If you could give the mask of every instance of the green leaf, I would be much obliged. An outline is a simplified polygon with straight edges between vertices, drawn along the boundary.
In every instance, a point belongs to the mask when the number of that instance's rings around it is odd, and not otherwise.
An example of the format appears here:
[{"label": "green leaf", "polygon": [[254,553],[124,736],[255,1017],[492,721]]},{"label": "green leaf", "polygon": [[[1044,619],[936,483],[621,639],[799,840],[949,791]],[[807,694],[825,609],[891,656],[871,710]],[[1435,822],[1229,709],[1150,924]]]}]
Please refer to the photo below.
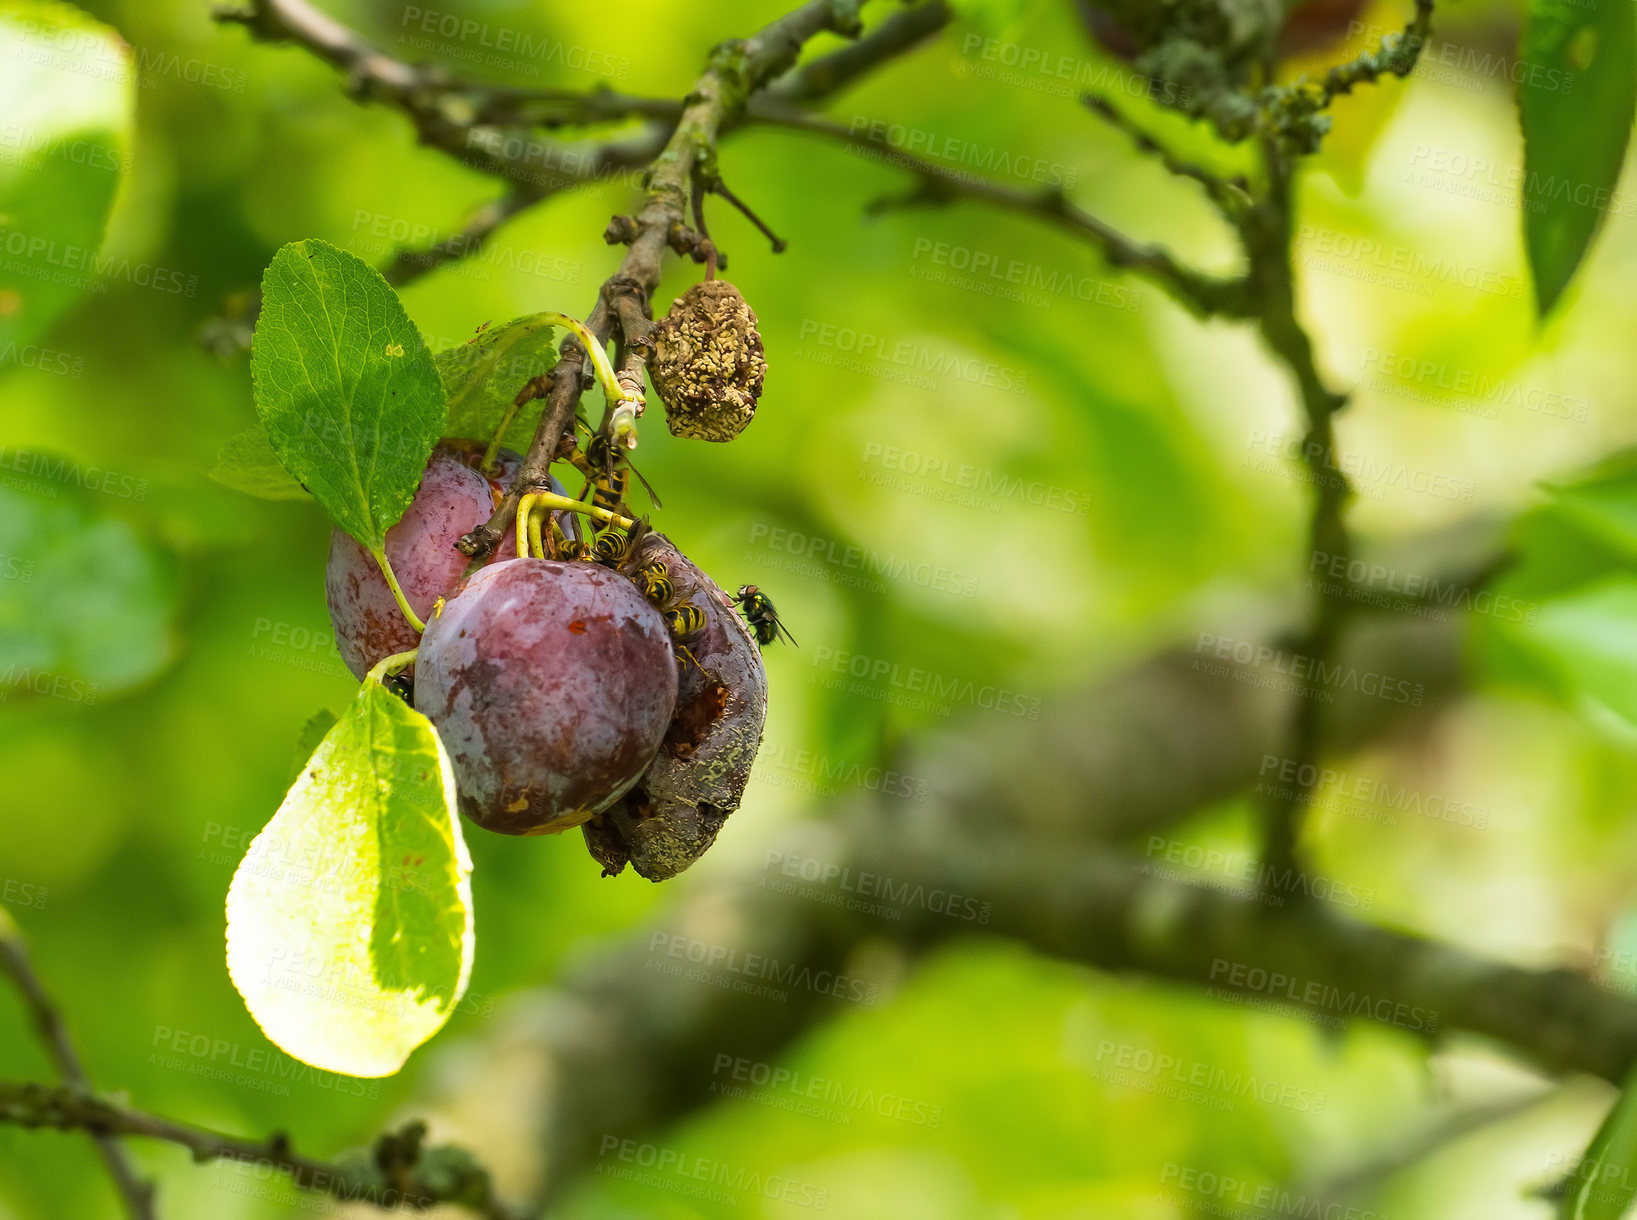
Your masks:
[{"label": "green leaf", "polygon": [[1582,4],[1557,0],[1530,0],[1517,60],[1531,68],[1519,86],[1518,99],[1525,146],[1525,177],[1522,195],[1525,237],[1539,312],[1544,316],[1559,298],[1580,263],[1612,199],[1637,104],[1637,27],[1629,0],[1587,0]]},{"label": "green leaf", "polygon": [[1613,576],[1542,604],[1532,624],[1515,625],[1516,636],[1546,662],[1558,680],[1557,684],[1567,695],[1589,697],[1637,725],[1637,576]]},{"label": "green leaf", "polygon": [[[481,332],[466,342],[438,353],[434,359],[448,398],[447,436],[490,441],[519,392],[529,380],[552,370],[558,359],[554,328],[533,314]],[[545,404],[544,399],[536,399],[518,410],[501,443],[519,452],[527,451]]]},{"label": "green leaf", "polygon": [[0,700],[41,696],[88,705],[141,684],[162,669],[177,653],[172,624],[177,585],[172,558],[109,510],[118,498],[138,499],[146,494],[146,481],[61,457],[15,450],[9,454],[7,477],[0,485]]},{"label": "green leaf", "polygon": [[1621,1220],[1637,1193],[1637,1087],[1637,1071],[1625,1080],[1620,1096],[1595,1135],[1570,1183],[1561,1211],[1562,1220]]},{"label": "green leaf", "polygon": [[228,438],[220,448],[217,463],[210,473],[211,479],[228,487],[258,498],[272,500],[307,500],[312,498],[309,492],[285,470],[262,427],[258,426]]},{"label": "green leaf", "polygon": [[7,256],[0,260],[0,364],[14,347],[34,342],[57,317],[86,292],[102,291],[104,269],[99,258],[105,224],[128,160],[134,109],[135,73],[128,48],[113,31],[65,4],[7,3],[0,15],[0,109],[5,118],[0,159],[0,234]]},{"label": "green leaf", "polygon": [[455,812],[455,786],[450,762],[429,721],[377,682],[368,681],[344,715],[331,727],[266,828],[254,839],[231,884],[227,899],[227,964],[233,981],[266,1036],[292,1056],[325,1070],[356,1076],[383,1076],[398,1071],[410,1053],[442,1027],[468,985],[474,946],[469,857]]},{"label": "green leaf", "polygon": [[444,430],[444,391],[423,338],[380,273],[356,257],[320,240],[308,240],[284,246],[271,261],[263,280],[263,303],[251,352],[256,408],[272,445],[285,469],[324,505],[338,525],[371,551],[381,551],[385,533],[408,508],[434,444]]},{"label": "green leaf", "polygon": [[310,716],[298,734],[296,750],[292,761],[289,781],[293,784],[330,730],[337,722],[337,716],[327,708],[322,708]]}]

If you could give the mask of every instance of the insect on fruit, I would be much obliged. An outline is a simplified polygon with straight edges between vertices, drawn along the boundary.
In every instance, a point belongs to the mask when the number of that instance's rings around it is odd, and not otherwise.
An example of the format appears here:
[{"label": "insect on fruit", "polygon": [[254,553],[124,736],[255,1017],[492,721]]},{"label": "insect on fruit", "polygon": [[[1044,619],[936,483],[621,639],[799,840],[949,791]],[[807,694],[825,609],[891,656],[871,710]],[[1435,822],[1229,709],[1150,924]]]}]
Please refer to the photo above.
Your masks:
[{"label": "insect on fruit", "polygon": [[751,627],[759,644],[764,647],[776,641],[781,636],[797,647],[793,635],[783,626],[772,601],[754,585],[747,584],[740,587],[732,600],[739,605],[746,621]]},{"label": "insect on fruit", "polygon": [[690,604],[663,611],[663,617],[673,637],[680,639],[696,634],[705,627],[705,617],[702,611]]}]

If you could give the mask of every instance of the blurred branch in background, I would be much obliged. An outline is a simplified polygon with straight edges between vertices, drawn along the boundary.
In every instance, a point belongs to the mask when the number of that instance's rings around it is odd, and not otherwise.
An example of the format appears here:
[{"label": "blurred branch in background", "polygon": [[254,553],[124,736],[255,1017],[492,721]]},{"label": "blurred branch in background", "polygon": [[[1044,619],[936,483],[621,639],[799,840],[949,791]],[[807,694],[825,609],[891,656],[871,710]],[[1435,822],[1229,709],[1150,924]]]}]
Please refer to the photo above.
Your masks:
[{"label": "blurred branch in background", "polygon": [[[70,1038],[63,1017],[34,970],[26,942],[16,924],[5,910],[0,908],[0,969],[9,977],[26,1004],[37,1031],[56,1066],[68,1091],[87,1091],[92,1087],[81,1059]],[[132,1220],[155,1220],[154,1185],[142,1179],[113,1131],[103,1126],[86,1124],[85,1129],[91,1131],[100,1154]]]}]

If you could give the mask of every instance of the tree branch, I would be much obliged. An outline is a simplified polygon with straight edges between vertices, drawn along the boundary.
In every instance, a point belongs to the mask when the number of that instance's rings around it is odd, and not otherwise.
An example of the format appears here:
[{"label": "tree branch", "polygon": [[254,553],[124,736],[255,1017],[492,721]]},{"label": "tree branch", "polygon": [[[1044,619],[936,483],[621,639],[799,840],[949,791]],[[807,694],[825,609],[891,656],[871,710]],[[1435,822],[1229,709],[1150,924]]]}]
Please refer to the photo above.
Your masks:
[{"label": "tree branch", "polygon": [[919,186],[905,196],[877,202],[872,211],[923,204],[943,204],[962,197],[1046,222],[1096,245],[1111,266],[1128,269],[1152,279],[1197,316],[1254,317],[1254,304],[1247,294],[1248,281],[1242,277],[1219,279],[1182,266],[1163,246],[1140,244],[1069,201],[1061,188],[1050,187],[1036,192],[1005,186],[897,149],[885,149],[862,133],[801,110],[764,102],[751,105],[748,116],[756,122],[817,135],[867,150],[884,163],[910,171],[919,177]]},{"label": "tree branch", "polygon": [[[725,125],[742,113],[751,97],[792,66],[803,44],[823,31],[856,35],[859,0],[810,0],[749,38],[720,44],[696,82],[666,144],[649,166],[643,207],[620,235],[628,247],[617,270],[604,282],[586,326],[599,342],[607,343],[619,325],[622,339],[629,347],[641,338],[619,322],[631,312],[621,302],[635,305],[644,319],[651,317],[651,294],[659,283],[665,250],[684,243],[695,169],[714,160],[718,138]],[[518,473],[490,521],[467,534],[458,545],[476,564],[488,556],[502,537],[522,494],[549,486],[549,468],[572,421],[582,387],[583,357],[577,346],[565,340],[545,412]]]},{"label": "tree branch", "polygon": [[[25,940],[9,914],[0,908],[0,970],[8,975],[25,1001],[39,1035],[49,1051],[67,1088],[88,1091],[91,1086],[81,1059],[70,1038],[63,1017],[33,968]],[[116,1136],[105,1129],[88,1128],[132,1220],[153,1220],[157,1215],[153,1184],[143,1179]]]},{"label": "tree branch", "polygon": [[331,1163],[296,1154],[282,1134],[257,1142],[142,1112],[79,1087],[0,1080],[0,1122],[35,1128],[91,1131],[102,1137],[127,1136],[160,1140],[189,1149],[196,1163],[224,1160],[271,1167],[287,1174],[295,1186],[345,1202],[368,1204],[384,1210],[422,1210],[441,1203],[456,1205],[488,1220],[519,1220],[520,1215],[494,1198],[487,1174],[464,1150],[450,1146],[423,1148],[425,1125],[414,1121],[378,1140],[371,1158],[353,1163]]}]

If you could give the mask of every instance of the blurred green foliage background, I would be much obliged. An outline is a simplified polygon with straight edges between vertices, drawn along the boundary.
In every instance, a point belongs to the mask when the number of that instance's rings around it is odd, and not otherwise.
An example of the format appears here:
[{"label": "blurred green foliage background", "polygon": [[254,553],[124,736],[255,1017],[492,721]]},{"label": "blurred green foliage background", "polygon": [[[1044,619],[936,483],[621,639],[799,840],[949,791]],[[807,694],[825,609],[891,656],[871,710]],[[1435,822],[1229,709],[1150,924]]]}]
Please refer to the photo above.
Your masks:
[{"label": "blurred green foliage background", "polygon": [[[0,366],[0,558],[37,557],[0,583],[0,665],[53,668],[99,686],[93,699],[8,680],[0,695],[0,900],[24,928],[100,1084],[158,1112],[248,1134],[287,1130],[314,1152],[355,1144],[465,1084],[463,1048],[501,1034],[510,997],[671,900],[670,888],[601,879],[576,839],[513,840],[471,831],[479,936],[472,990],[446,1031],[393,1079],[359,1082],[302,1069],[268,1046],[230,985],[222,961],[222,900],[235,863],[285,791],[302,722],[355,688],[330,643],[322,589],[328,525],[316,505],[254,502],[207,480],[220,443],[253,421],[247,361],[207,353],[199,331],[290,240],[318,236],[380,264],[415,225],[446,235],[496,184],[417,144],[400,115],[346,99],[335,72],[296,49],[258,45],[187,0],[98,0],[85,6],[141,52],[106,250],[166,275],[117,277],[75,296],[33,341],[62,357]],[[905,740],[1005,713],[862,698],[823,684],[825,658],[855,653],[1040,698],[1108,675],[1164,644],[1291,612],[1304,594],[1306,487],[1265,444],[1300,434],[1290,388],[1242,326],[1200,323],[1061,232],[969,204],[866,215],[866,204],[909,185],[903,172],[800,134],[751,128],[723,145],[723,176],[791,245],[777,256],[737,213],[713,203],[710,223],[761,323],[771,373],[755,427],[731,447],[674,441],[651,416],[637,457],[665,501],[655,520],[726,586],[753,580],[773,593],[802,649],[771,649],[767,761],[713,855],[676,886],[708,886],[712,867],[760,853],[773,826],[823,815],[834,794],[806,760],[873,765]],[[1578,492],[1546,493],[1632,443],[1637,209],[1618,204],[1566,300],[1544,325],[1534,320],[1510,173],[1522,157],[1510,75],[1456,53],[1338,105],[1336,132],[1299,179],[1301,303],[1326,371],[1358,394],[1339,425],[1344,448],[1440,475],[1456,496],[1366,480],[1352,520],[1366,538],[1386,541],[1480,515],[1516,521],[1521,558],[1502,586],[1540,611],[1529,624],[1472,616],[1469,694],[1424,732],[1336,765],[1483,808],[1485,826],[1321,815],[1314,832],[1326,872],[1371,895],[1369,916],[1519,962],[1581,965],[1637,937],[1637,776],[1634,503],[1618,462]],[[922,1122],[855,1110],[813,1117],[750,1099],[722,1101],[656,1142],[823,1188],[827,1213],[852,1218],[1167,1218],[1254,1205],[1198,1187],[1200,1171],[1251,1184],[1322,1184],[1385,1159],[1457,1106],[1531,1098],[1542,1084],[1491,1051],[1456,1041],[1435,1054],[1392,1029],[1335,1030],[1062,965],[977,936],[937,955],[878,1008],[843,1013],[798,1046],[786,1066],[911,1099]],[[830,105],[837,120],[877,119],[1064,168],[1074,199],[1127,231],[1224,270],[1233,246],[1199,199],[1086,113],[1056,74],[1006,65],[1022,48],[1089,75],[1110,65],[1066,3],[968,4],[950,30]],[[385,3],[326,6],[389,51],[530,84],[682,96],[714,42],[765,24],[785,3],[557,5],[460,0],[459,13],[599,58],[591,72],[549,55],[472,68],[468,41],[418,38],[407,8]],[[489,322],[545,308],[584,312],[616,260],[601,231],[636,195],[615,181],[557,196],[503,227],[486,253],[418,280],[402,296],[436,349]],[[1549,1214],[1529,1190],[1572,1165],[1610,1093],[1573,1084],[1493,1127],[1374,1179],[1364,1195],[1379,1216],[1486,1220]],[[115,1204],[86,1139],[0,1127],[0,1219],[108,1216]],[[173,1216],[252,1218],[303,1214],[317,1205],[276,1184],[142,1145]],[[562,1209],[569,1217],[799,1215],[813,1209],[754,1195],[727,1204],[595,1175]],[[1197,1104],[1119,1076],[1115,1045],[1252,1075],[1304,1100]],[[432,1112],[439,1132],[476,1146],[509,1183],[527,1181],[527,1149],[506,1142],[508,1094]],[[1518,6],[1474,1],[1440,18],[1439,43],[1508,61]],[[0,995],[0,1076],[51,1077],[18,1003]],[[1249,854],[1249,807],[1236,801],[1189,824],[1188,840]],[[994,367],[991,379],[909,372],[881,354],[904,346]],[[1040,494],[955,496],[962,467],[1039,486]],[[968,268],[974,258],[1041,271],[1020,293]],[[1232,155],[1127,96],[1135,112],[1214,158]],[[1402,23],[1401,6],[1379,3],[1358,17],[1373,33]],[[655,302],[662,308],[700,273],[675,262]],[[1405,271],[1404,251],[1430,251],[1455,273]],[[885,577],[854,572],[846,548],[889,560]],[[1492,400],[1460,388],[1483,382],[1517,388]],[[81,173],[60,188],[65,202],[94,189]],[[255,1050],[270,1067],[225,1067]]]}]

